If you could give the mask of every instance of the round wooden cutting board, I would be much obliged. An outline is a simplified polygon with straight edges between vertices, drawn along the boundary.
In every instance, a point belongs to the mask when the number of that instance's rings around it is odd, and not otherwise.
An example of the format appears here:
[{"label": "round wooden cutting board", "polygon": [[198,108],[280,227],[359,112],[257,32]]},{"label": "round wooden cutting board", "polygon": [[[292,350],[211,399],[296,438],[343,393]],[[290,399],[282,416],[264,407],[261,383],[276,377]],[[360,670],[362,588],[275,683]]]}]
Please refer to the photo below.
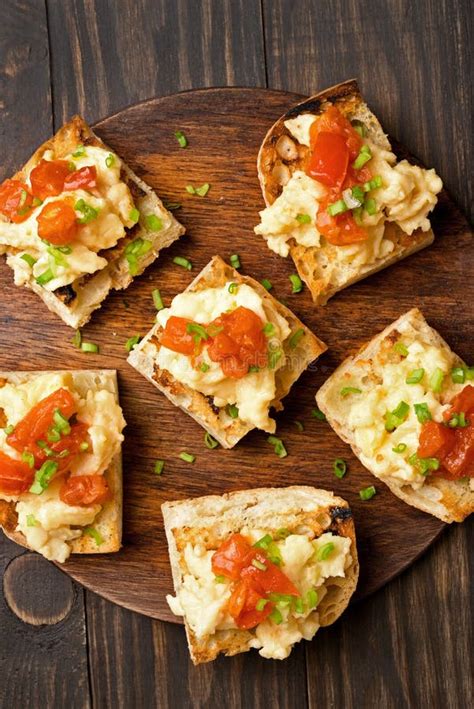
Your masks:
[{"label": "round wooden cutting board", "polygon": [[[308,290],[292,296],[288,276],[295,271],[291,260],[275,256],[253,232],[263,202],[256,175],[256,158],[259,145],[271,123],[301,96],[262,89],[208,89],[173,95],[133,106],[97,124],[97,132],[165,201],[183,204],[175,213],[188,232],[126,291],[113,293],[83,332],[84,339],[100,344],[100,355],[82,354],[69,343],[73,332],[50,313],[33,293],[14,287],[11,270],[1,264],[0,281],[3,295],[0,340],[2,369],[115,368],[119,371],[120,396],[127,424],[124,448],[124,548],[117,554],[71,558],[62,569],[80,582],[110,600],[153,617],[178,622],[168,608],[164,595],[173,591],[160,506],[164,501],[254,487],[305,484],[329,489],[347,499],[354,511],[361,567],[357,597],[367,596],[412,563],[442,531],[444,523],[403,503],[370,475],[328,425],[311,417],[316,391],[342,359],[412,306],[420,307],[429,321],[464,359],[473,361],[470,340],[474,324],[471,235],[465,218],[444,192],[432,220],[437,238],[433,246],[339,293],[323,308],[314,308]],[[286,459],[278,459],[263,432],[254,431],[232,450],[208,450],[203,443],[204,431],[126,363],[125,341],[132,335],[147,332],[155,320],[152,290],[158,286],[167,305],[217,253],[227,260],[232,253],[240,254],[243,272],[258,279],[269,278],[274,286],[272,293],[287,304],[330,348],[300,379],[285,401],[285,410],[277,416],[279,434],[290,453]],[[334,458],[343,457],[348,463],[348,475],[341,481],[332,474]],[[186,193],[186,184],[198,186],[210,182],[210,192],[203,198]],[[368,502],[360,501],[359,490],[375,482],[378,494]],[[193,263],[192,273],[172,263],[176,255],[188,257]],[[183,130],[190,143],[186,149],[179,148],[174,131]],[[197,456],[194,465],[182,461],[178,456],[183,449]],[[161,478],[153,473],[155,459],[166,460]],[[296,419],[305,425],[301,433],[294,424]]]}]

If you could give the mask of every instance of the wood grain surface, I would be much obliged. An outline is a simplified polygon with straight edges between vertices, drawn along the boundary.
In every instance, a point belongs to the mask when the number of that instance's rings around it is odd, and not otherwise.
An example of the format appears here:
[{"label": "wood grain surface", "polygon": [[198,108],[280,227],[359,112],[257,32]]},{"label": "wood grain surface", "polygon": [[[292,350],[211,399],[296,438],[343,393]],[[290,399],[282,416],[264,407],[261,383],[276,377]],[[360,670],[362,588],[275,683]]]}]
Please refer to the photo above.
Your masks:
[{"label": "wood grain surface", "polygon": [[[186,0],[14,0],[0,4],[0,148],[1,156],[0,179],[10,173],[37,145],[74,112],[81,111],[92,122],[138,100],[201,86],[228,84],[271,87],[307,94],[356,75],[366,96],[388,130],[428,164],[436,167],[454,198],[472,215],[472,181],[467,179],[472,161],[472,64],[470,60],[471,8],[467,0],[339,0],[331,4],[315,0],[204,0],[200,4]],[[473,521],[450,528],[416,564],[384,589],[352,607],[336,625],[319,633],[315,642],[302,644],[284,664],[261,660],[256,654],[220,660],[208,667],[193,668],[188,660],[182,628],[136,615],[76,586],[73,606],[68,616],[55,625],[38,626],[23,622],[0,598],[0,706],[96,707],[248,707],[453,707],[469,707],[473,697],[472,634]],[[28,577],[31,616],[36,615],[36,599],[47,576]],[[24,551],[0,537],[2,568]],[[472,360],[472,330],[460,333]],[[40,343],[35,343],[44,359],[49,356]],[[0,313],[4,329],[11,321]],[[467,310],[464,299],[455,307]],[[9,290],[8,297],[16,297],[16,289]]]}]

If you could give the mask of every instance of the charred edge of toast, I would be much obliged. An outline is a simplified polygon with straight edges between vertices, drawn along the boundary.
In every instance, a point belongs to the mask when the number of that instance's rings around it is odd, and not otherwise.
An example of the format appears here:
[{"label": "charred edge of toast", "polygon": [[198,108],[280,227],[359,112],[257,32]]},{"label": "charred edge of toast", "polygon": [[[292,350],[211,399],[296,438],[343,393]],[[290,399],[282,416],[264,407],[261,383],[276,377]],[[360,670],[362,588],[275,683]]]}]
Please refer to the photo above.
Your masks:
[{"label": "charred edge of toast", "polygon": [[283,116],[283,120],[287,120],[296,117],[302,113],[308,113],[319,114],[324,103],[329,102],[334,104],[339,101],[344,100],[349,96],[353,97],[356,94],[360,94],[356,80],[351,80],[340,85],[326,90],[317,96],[311,98],[290,108]]}]

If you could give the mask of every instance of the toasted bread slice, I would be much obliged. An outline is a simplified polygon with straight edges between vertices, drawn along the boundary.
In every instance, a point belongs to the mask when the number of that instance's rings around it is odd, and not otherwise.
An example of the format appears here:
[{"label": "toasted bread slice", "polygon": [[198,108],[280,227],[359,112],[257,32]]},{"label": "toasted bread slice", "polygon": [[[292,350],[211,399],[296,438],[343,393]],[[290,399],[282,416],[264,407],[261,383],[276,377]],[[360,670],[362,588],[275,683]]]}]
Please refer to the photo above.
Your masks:
[{"label": "toasted bread slice", "polygon": [[[384,474],[378,465],[380,454],[365,455],[356,441],[357,435],[355,425],[349,423],[351,408],[360,396],[367,401],[381,380],[381,372],[384,367],[400,366],[403,356],[393,350],[393,346],[399,341],[422,343],[424,347],[431,346],[441,353],[446,364],[446,376],[441,393],[435,396],[441,405],[447,404],[465,385],[451,383],[450,368],[466,366],[435,330],[430,327],[419,310],[414,308],[403,315],[360,349],[357,355],[347,358],[336,370],[318,391],[316,398],[319,407],[325,414],[331,426],[342,439],[347,442],[366,468],[385,483],[393,493],[409,504],[446,522],[461,521],[474,511],[474,494],[473,479],[448,480],[430,474],[417,490],[407,481],[392,475],[397,469],[397,460],[390,459],[390,467]],[[416,453],[420,425],[414,416],[414,428],[406,433],[405,443],[406,449],[404,455],[398,454],[399,466],[404,465],[402,458],[407,459],[411,454]],[[429,385],[405,385],[402,391],[398,384],[394,389],[397,402],[401,400],[409,401],[410,391],[415,392],[413,397],[422,403],[423,391],[429,389]],[[360,394],[341,395],[341,390],[349,385],[362,389]],[[423,381],[429,382],[430,373],[426,370]],[[399,442],[398,438],[391,443],[389,450]],[[412,446],[406,444],[414,433]],[[399,432],[402,439],[405,435]]]},{"label": "toasted bread slice", "polygon": [[[93,525],[104,541],[99,546],[93,538],[85,533],[70,542],[72,553],[79,554],[100,554],[118,551],[121,547],[122,533],[122,518],[123,496],[122,473],[122,457],[120,451],[112,460],[107,470],[104,474],[111,493],[110,499],[104,503],[101,510],[95,519]],[[117,375],[115,370],[77,370],[69,373],[73,376],[74,385],[77,391],[85,396],[87,391],[99,388],[113,393],[118,403],[118,392]],[[21,546],[29,548],[24,535],[16,529],[18,517],[15,508],[17,503],[0,499],[0,527],[8,537]],[[20,371],[16,372],[0,372],[0,386],[10,383],[15,384],[22,384],[40,375],[48,373],[43,371],[27,372]],[[4,411],[0,409],[0,415]]]},{"label": "toasted bread slice", "polygon": [[[128,358],[128,362],[169,398],[170,401],[187,413],[209,432],[225,448],[231,448],[254,427],[236,418],[231,418],[226,412],[225,407],[218,409],[212,404],[212,399],[176,380],[171,373],[158,367],[155,361],[160,346],[158,337],[162,329],[158,323],[148,333],[138,346],[134,348]],[[271,406],[278,410],[283,408],[281,401],[288,393],[292,386],[309,364],[327,349],[326,345],[313,334],[291,311],[270,295],[260,283],[247,276],[243,276],[223,261],[219,256],[215,256],[186,289],[185,292],[197,292],[206,288],[221,287],[230,281],[240,284],[246,284],[256,291],[263,301],[268,304],[290,324],[292,334],[301,328],[304,333],[295,348],[290,348],[289,337],[283,344],[283,349],[288,357],[286,365],[276,371],[276,396]]]},{"label": "toasted bread slice", "polygon": [[[25,278],[25,263],[18,260],[18,250],[8,246],[1,249],[7,254],[7,264],[15,271],[15,283],[24,285],[38,294],[50,310],[58,315],[70,327],[79,328],[89,321],[93,311],[100,307],[111,290],[119,290],[127,288],[136,276],[140,275],[158,256],[161,249],[169,246],[183,234],[185,229],[165,207],[153,189],[142,180],[122,161],[121,178],[129,188],[137,208],[141,216],[139,222],[131,228],[126,230],[125,236],[119,240],[115,247],[100,251],[99,254],[109,262],[103,269],[81,277],[68,286],[63,286],[52,292],[38,284],[32,274]],[[18,179],[24,179],[42,158],[46,151],[52,151],[55,159],[60,159],[70,154],[80,145],[109,149],[80,116],[74,116],[69,123],[65,124],[53,137],[40,146],[24,166],[14,177]],[[150,250],[139,259],[135,275],[131,276],[125,253],[126,246],[139,237],[152,243]],[[162,228],[158,231],[151,230],[144,218],[152,214],[161,220]]]},{"label": "toasted bread slice", "polygon": [[[265,530],[271,533],[283,528],[291,533],[300,534],[309,531],[317,537],[326,532],[331,532],[335,535],[351,539],[350,552],[351,560],[344,577],[330,577],[326,583],[327,592],[322,598],[315,612],[318,616],[318,627],[332,624],[345,610],[356,587],[359,571],[354,524],[351,511],[346,501],[327,491],[307,486],[292,486],[285,488],[263,488],[164,503],[162,509],[168,543],[175,593],[182,588],[184,574],[188,571],[184,554],[186,545],[200,543],[206,550],[214,550],[232,533],[240,532],[243,528]],[[248,651],[255,636],[255,630],[234,629],[218,630],[202,639],[196,637],[185,617],[185,626],[192,663],[197,664],[213,660],[221,653],[229,656]]]},{"label": "toasted bread slice", "polygon": [[[305,171],[312,151],[307,145],[295,144],[295,139],[285,125],[286,121],[307,115],[317,116],[334,104],[344,116],[351,120],[359,121],[365,126],[367,137],[383,150],[391,151],[391,146],[378,120],[364,101],[355,80],[349,80],[325,90],[290,108],[268,131],[259,150],[257,162],[259,179],[266,206],[271,205],[282,194],[283,184],[296,170]],[[323,305],[338,291],[410,255],[432,243],[435,238],[432,230],[423,231],[418,229],[408,236],[395,222],[386,222],[383,238],[392,242],[391,252],[363,263],[341,260],[338,251],[341,247],[335,246],[325,240],[320,247],[306,246],[297,243],[294,239],[290,241],[290,252],[300,276],[306,283],[316,304]],[[294,148],[279,155],[279,141],[284,136],[293,143]]]}]

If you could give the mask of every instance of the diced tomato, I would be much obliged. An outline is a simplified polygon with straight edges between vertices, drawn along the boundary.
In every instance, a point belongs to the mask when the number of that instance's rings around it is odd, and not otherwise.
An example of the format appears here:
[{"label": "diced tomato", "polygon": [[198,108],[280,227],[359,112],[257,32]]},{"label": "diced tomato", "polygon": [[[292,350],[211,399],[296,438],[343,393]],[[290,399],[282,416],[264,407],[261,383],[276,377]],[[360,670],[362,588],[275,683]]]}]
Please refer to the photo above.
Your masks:
[{"label": "diced tomato", "polygon": [[279,567],[268,559],[265,554],[258,550],[255,550],[255,554],[253,558],[265,566],[265,571],[251,564],[242,569],[241,577],[249,582],[251,586],[263,595],[270,593],[277,593],[298,596],[300,595],[298,590],[290,580],[281,570]]},{"label": "diced tomato", "polygon": [[35,196],[42,200],[52,196],[56,196],[62,193],[65,180],[70,173],[68,161],[62,160],[54,160],[50,161],[42,159],[34,169],[30,172],[30,179],[32,187],[32,191]]},{"label": "diced tomato", "polygon": [[310,133],[310,140],[312,148],[315,145],[319,132],[328,132],[339,135],[344,138],[349,151],[349,157],[352,162],[358,154],[362,145],[363,141],[361,137],[353,127],[348,119],[346,119],[336,106],[332,105],[327,108],[311,126]]},{"label": "diced tomato", "polygon": [[268,358],[267,351],[268,345],[266,337],[263,331],[264,324],[259,316],[251,310],[240,305],[231,312],[223,314],[212,323],[209,330],[223,328],[208,342],[208,354],[212,361],[219,362],[224,373],[228,377],[237,379],[246,375],[251,366],[264,367],[267,363]]},{"label": "diced tomato", "polygon": [[212,555],[212,571],[217,575],[223,575],[233,580],[239,579],[242,569],[253,557],[254,550],[246,539],[240,533],[235,533],[222,543],[216,552]]},{"label": "diced tomato", "polygon": [[419,446],[417,452],[418,456],[422,458],[434,457],[442,459],[453,447],[455,443],[455,434],[454,430],[441,423],[431,420],[424,423],[422,427],[419,439]]},{"label": "diced tomato", "polygon": [[236,586],[229,601],[228,607],[229,613],[234,619],[238,627],[244,629],[249,629],[255,627],[264,620],[272,611],[274,607],[271,602],[267,602],[261,612],[256,609],[257,604],[263,597],[254,590],[246,581],[242,580]]},{"label": "diced tomato", "polygon": [[15,179],[7,179],[0,186],[0,212],[10,220],[15,223],[20,223],[26,220],[30,216],[32,205],[33,197],[28,186],[19,180]]},{"label": "diced tomato", "polygon": [[357,225],[350,211],[341,214],[333,217],[327,211],[327,200],[320,204],[319,210],[317,214],[316,224],[319,232],[326,238],[329,243],[336,245],[345,245],[362,242],[366,240],[368,236],[367,229]]},{"label": "diced tomato", "polygon": [[79,475],[68,477],[63,483],[60,489],[59,495],[61,500],[66,504],[73,506],[86,506],[94,504],[103,504],[110,496],[110,491],[106,480],[103,475]]},{"label": "diced tomato", "polygon": [[474,412],[474,386],[470,385],[466,385],[459,394],[456,395],[451,402],[451,410],[448,417],[451,417],[453,413],[460,413],[462,412],[466,414]]},{"label": "diced tomato", "polygon": [[69,173],[64,181],[64,190],[74,190],[78,189],[91,190],[97,187],[97,170],[95,166],[86,166],[71,173]]},{"label": "diced tomato", "polygon": [[454,446],[446,456],[442,460],[442,470],[436,471],[439,476],[449,479],[457,479],[463,477],[470,477],[474,476],[474,413],[471,413],[466,416],[466,420],[470,424],[464,427],[459,427],[455,429],[455,442]]},{"label": "diced tomato", "polygon": [[38,226],[38,234],[42,239],[55,245],[66,245],[70,243],[75,239],[78,229],[78,225],[74,208],[66,201],[59,200],[46,204],[43,208],[37,218]]},{"label": "diced tomato", "polygon": [[35,471],[26,463],[14,460],[0,450],[0,492],[7,495],[19,495],[27,491],[31,485],[33,481]]},{"label": "diced tomato", "polygon": [[77,410],[74,398],[70,392],[64,388],[60,388],[48,396],[43,399],[31,409],[25,417],[15,426],[14,431],[7,436],[7,443],[20,452],[28,448],[39,440],[43,440],[47,441],[47,433],[53,422],[54,412],[58,409],[65,418],[69,419]]},{"label": "diced tomato", "polygon": [[175,316],[170,316],[167,322],[163,332],[160,337],[160,344],[165,347],[171,350],[182,354],[189,355],[195,354],[196,350],[196,345],[193,334],[187,332],[187,326],[194,321],[189,319]]},{"label": "diced tomato", "polygon": [[46,433],[46,439],[41,439],[46,441],[48,447],[53,451],[53,455],[48,456],[44,448],[39,447],[36,442],[30,443],[27,448],[34,454],[37,465],[41,465],[46,460],[51,459],[58,463],[57,475],[65,471],[69,468],[70,463],[80,451],[80,447],[82,443],[88,442],[88,425],[85,423],[72,423],[70,433],[66,435],[61,435],[60,441],[50,442]]},{"label": "diced tomato", "polygon": [[349,150],[347,146],[345,138],[337,133],[325,132],[319,132],[314,143],[312,155],[307,170],[308,174],[314,179],[331,188],[340,189],[345,179],[349,162]]}]

